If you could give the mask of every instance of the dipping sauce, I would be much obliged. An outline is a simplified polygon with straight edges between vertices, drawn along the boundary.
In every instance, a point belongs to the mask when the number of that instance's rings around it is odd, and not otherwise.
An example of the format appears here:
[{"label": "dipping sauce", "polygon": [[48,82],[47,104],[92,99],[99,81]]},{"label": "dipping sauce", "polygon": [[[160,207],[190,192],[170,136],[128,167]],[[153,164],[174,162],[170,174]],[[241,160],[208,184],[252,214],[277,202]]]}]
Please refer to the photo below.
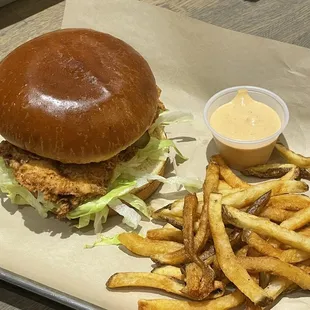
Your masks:
[{"label": "dipping sauce", "polygon": [[[213,138],[217,150],[211,151],[220,153],[227,164],[232,168],[240,170],[253,166],[267,163],[270,157],[279,136],[283,131],[287,124],[289,119],[289,112],[286,104],[278,95],[266,89],[253,86],[237,86],[225,89],[213,95],[207,102],[204,111],[204,117],[206,124],[212,132]],[[207,156],[211,149],[210,145],[207,149]]]},{"label": "dipping sauce", "polygon": [[246,89],[240,89],[237,94],[233,99],[233,100],[221,106],[212,113],[210,120],[210,125],[220,134],[228,138],[246,141],[250,141],[262,139],[272,135],[280,129],[281,125],[281,121],[277,113],[270,107],[264,103],[253,100]]}]

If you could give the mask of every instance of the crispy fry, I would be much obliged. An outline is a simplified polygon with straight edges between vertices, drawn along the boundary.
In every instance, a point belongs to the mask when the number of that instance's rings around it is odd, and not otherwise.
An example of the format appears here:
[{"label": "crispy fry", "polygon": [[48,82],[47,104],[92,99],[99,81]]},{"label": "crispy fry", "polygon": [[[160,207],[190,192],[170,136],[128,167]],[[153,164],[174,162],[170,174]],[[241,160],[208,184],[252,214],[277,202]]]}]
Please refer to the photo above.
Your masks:
[{"label": "crispy fry", "polygon": [[[158,210],[153,213],[153,218],[156,218],[161,219],[166,217],[171,218],[183,218],[183,216],[184,198],[177,200],[173,203],[166,206]],[[203,196],[198,193],[197,196],[198,201],[197,212],[197,216],[200,215],[203,205]]]},{"label": "crispy fry", "polygon": [[305,180],[305,174],[304,174],[300,171],[304,168],[300,168],[296,166],[293,167],[293,168],[280,178],[280,180],[295,180],[299,178],[304,178]]},{"label": "crispy fry", "polygon": [[276,224],[265,218],[258,217],[253,215],[247,214],[234,208],[227,206],[223,208],[226,220],[230,223],[238,227],[251,230],[259,234],[266,235],[275,239],[294,248],[310,253],[310,238],[301,235],[293,231],[291,231]]},{"label": "crispy fry", "polygon": [[279,143],[277,143],[275,147],[278,150],[282,157],[286,159],[289,163],[293,164],[301,168],[306,168],[310,167],[310,159],[309,157],[305,157],[290,150],[283,145]]},{"label": "crispy fry", "polygon": [[153,273],[141,272],[126,272],[122,273],[117,273],[111,276],[108,280],[106,284],[108,288],[113,288],[136,287],[147,287],[161,290],[178,295],[185,297],[186,295],[182,291],[185,285],[178,281],[169,277],[162,275]]},{"label": "crispy fry", "polygon": [[[184,203],[184,198],[180,198],[182,199],[179,199],[153,212],[153,214],[155,214],[163,212],[163,214],[167,215],[171,215],[182,216],[183,209]],[[203,201],[203,193],[201,192],[197,193],[196,193],[198,201],[201,202]]]},{"label": "crispy fry", "polygon": [[195,242],[194,249],[196,253],[202,250],[205,246],[210,234],[209,226],[208,213],[209,201],[209,197],[212,192],[217,190],[219,181],[219,166],[211,161],[206,170],[206,176],[205,181],[203,185],[204,203],[202,211],[200,216],[200,220],[198,230],[195,236]]},{"label": "crispy fry", "polygon": [[243,294],[238,291],[236,291],[231,294],[212,300],[197,302],[164,299],[150,300],[139,300],[139,310],[193,310],[191,309],[200,310],[227,310],[236,307],[240,305],[244,302],[245,298]]},{"label": "crispy fry", "polygon": [[246,257],[248,252],[249,247],[247,246],[248,245],[244,246],[241,248],[236,252],[236,257]]},{"label": "crispy fry", "polygon": [[199,278],[199,282],[196,284],[199,284],[199,294],[197,298],[195,299],[200,300],[202,300],[208,297],[215,289],[216,293],[217,296],[222,296],[224,293],[224,291],[219,291],[220,287],[219,286],[215,288],[214,286],[215,282],[215,273],[211,266],[203,266],[203,269],[202,267],[197,265],[198,269],[196,269],[201,271],[197,273],[196,274],[196,282]]},{"label": "crispy fry", "polygon": [[268,205],[269,208],[282,209],[290,211],[298,211],[302,209],[310,207],[310,199],[308,196],[301,194],[282,194],[284,195],[279,195],[271,197],[269,202]]},{"label": "crispy fry", "polygon": [[310,254],[299,250],[294,249],[282,250],[273,246],[268,242],[255,233],[245,230],[243,234],[243,238],[249,246],[253,248],[262,254],[280,259],[281,261],[289,263],[295,263],[303,261],[310,258]]},{"label": "crispy fry", "polygon": [[191,263],[186,266],[186,286],[184,292],[187,292],[188,296],[193,296],[197,300],[202,300],[207,298],[213,291],[217,291],[216,294],[218,296],[222,296],[224,293],[224,291],[219,291],[220,286],[214,287],[215,281],[214,282],[215,277],[215,273],[211,266],[203,266],[203,268],[195,263]]},{"label": "crispy fry", "polygon": [[296,230],[301,228],[309,223],[310,223],[310,207],[304,209],[299,211],[296,213],[291,217],[285,221],[281,223],[281,227],[286,228],[292,230]]},{"label": "crispy fry", "polygon": [[167,223],[162,227],[165,228],[170,228],[180,230],[178,229],[169,223]]},{"label": "crispy fry", "polygon": [[[179,250],[171,253],[163,254],[158,254],[151,257],[152,259],[155,263],[172,265],[177,266],[188,262],[190,260],[189,259],[186,255],[185,249],[183,248]],[[204,264],[207,265],[211,264],[214,260],[215,250],[213,245],[212,245],[207,249],[199,256],[202,261],[204,261]],[[237,245],[240,242],[241,238],[241,230],[237,231],[235,230],[230,233],[229,238],[231,245],[233,246]]]},{"label": "crispy fry", "polygon": [[269,257],[239,257],[238,262],[247,270],[251,271],[262,272],[260,271],[269,272],[284,277],[295,283],[302,288],[309,290],[310,288],[310,275],[303,271],[299,268],[295,266],[281,261],[275,258]]},{"label": "crispy fry", "polygon": [[182,229],[183,225],[183,218],[181,217],[170,214],[171,215],[167,215],[161,212],[157,212],[159,213],[153,213],[152,217],[154,218],[152,219],[156,219],[165,221],[177,228],[180,229]]},{"label": "crispy fry", "polygon": [[310,168],[300,168],[300,177],[304,179],[310,180]]},{"label": "crispy fry", "polygon": [[270,274],[265,272],[260,272],[259,275],[259,283],[260,287],[265,288],[266,288],[270,281]]},{"label": "crispy fry", "polygon": [[[184,202],[183,220],[184,220],[183,236],[184,246],[186,252],[193,262],[186,266],[186,281],[187,285],[183,291],[184,292],[198,300],[205,299],[213,290],[213,285],[215,276],[214,272],[210,266],[205,266],[202,260],[197,256],[194,241],[194,218],[198,201],[196,195],[189,194],[185,197]],[[209,179],[212,183],[214,179],[213,172],[213,164],[211,163],[208,168],[208,173]],[[218,185],[218,175],[217,177],[217,181],[214,185],[216,189]],[[208,199],[203,203],[208,204]],[[203,221],[201,218],[199,227]],[[200,229],[198,229],[196,237],[199,233]],[[203,240],[198,239],[198,242],[201,241],[203,242]],[[208,228],[206,225],[205,227],[207,230]],[[204,237],[202,234],[200,238]],[[207,188],[210,185],[206,185]]]},{"label": "crispy fry", "polygon": [[281,209],[276,209],[268,207],[260,214],[260,215],[273,221],[276,222],[280,223],[292,217],[295,213],[292,211],[285,210]]},{"label": "crispy fry", "polygon": [[276,195],[288,193],[297,193],[306,192],[308,189],[308,185],[301,181],[281,181],[275,180],[277,181],[269,181],[252,186],[239,192],[233,193],[229,195],[223,197],[223,204],[228,205],[234,206],[234,207],[239,209],[245,207],[253,202],[262,195],[270,190],[272,191],[271,195]]},{"label": "crispy fry", "polygon": [[286,278],[284,277],[276,276],[272,278],[272,279],[268,285],[265,289],[265,291],[269,296],[273,298],[274,301],[278,296],[279,296],[293,284],[293,282]]},{"label": "crispy fry", "polygon": [[147,238],[149,239],[156,240],[160,240],[173,241],[181,243],[183,243],[183,234],[181,230],[174,228],[160,228],[156,229],[153,229],[148,231],[147,234]]},{"label": "crispy fry", "polygon": [[229,241],[222,218],[221,194],[210,194],[209,214],[210,226],[218,261],[222,270],[228,279],[232,282],[249,298],[256,304],[265,305],[269,300],[269,298],[261,288],[253,281],[248,273],[238,261],[234,254]]},{"label": "crispy fry", "polygon": [[248,299],[247,298],[245,305],[245,310],[262,310],[262,307],[259,306],[254,304],[253,302]]},{"label": "crispy fry", "polygon": [[223,180],[219,180],[218,189],[219,190],[230,189],[232,188],[227,182]]},{"label": "crispy fry", "polygon": [[225,294],[225,291],[226,283],[222,281],[219,281],[215,280],[214,282],[213,289],[212,293],[207,297],[210,299],[215,299],[221,297]]},{"label": "crispy fry", "polygon": [[[211,264],[214,260],[215,256],[215,249],[213,245],[209,245],[211,246],[200,255],[200,259],[203,260],[206,265],[207,265]],[[237,246],[241,240],[241,235],[242,231],[238,229],[234,229],[236,230],[231,231],[229,235],[229,240],[232,247]]]},{"label": "crispy fry", "polygon": [[306,226],[308,227],[303,228],[297,232],[305,236],[310,237],[310,226]]},{"label": "crispy fry", "polygon": [[219,191],[217,192],[223,195],[223,197],[232,194],[239,192],[240,192],[244,189],[238,188],[232,188],[230,189],[217,190]]},{"label": "crispy fry", "polygon": [[216,162],[220,167],[220,174],[221,176],[231,187],[236,188],[246,188],[250,187],[250,185],[239,178],[238,178],[226,164],[222,157],[219,155],[214,155],[216,156],[212,156],[212,160]]},{"label": "crispy fry", "polygon": [[[186,265],[185,269],[186,277],[185,279],[186,285],[182,292],[186,294],[186,295],[193,296],[194,299],[200,300],[200,295],[201,297],[200,285],[202,277],[203,277],[202,270],[196,263],[190,263]],[[208,296],[203,296],[201,299],[204,299]],[[208,294],[209,295],[210,291]]]},{"label": "crispy fry", "polygon": [[176,251],[168,253],[166,252],[165,254],[165,252],[157,254],[151,255],[151,259],[156,263],[161,264],[166,264],[175,266],[179,266],[190,261],[190,259],[191,258],[187,257],[184,247],[182,247],[182,248]]},{"label": "crispy fry", "polygon": [[168,205],[153,212],[153,218],[165,216],[180,217],[182,217],[183,210],[184,200],[182,199],[181,203],[176,202]]},{"label": "crispy fry", "polygon": [[282,180],[293,180],[299,177],[300,172],[299,168],[292,164],[263,164],[265,165],[260,165],[248,168],[240,172],[245,175],[248,176],[252,176],[260,178],[281,178],[282,176]]},{"label": "crispy fry", "polygon": [[194,219],[198,202],[196,195],[192,194],[188,194],[185,198],[184,201],[183,218],[184,222],[183,227],[183,237],[184,247],[187,254],[191,257],[195,256],[194,245]]},{"label": "crispy fry", "polygon": [[271,197],[271,191],[268,191],[268,192],[264,194],[254,201],[254,202],[251,206],[247,208],[246,213],[254,215],[258,215],[262,213],[265,209]]},{"label": "crispy fry", "polygon": [[153,255],[158,254],[177,251],[184,246],[179,243],[170,241],[152,240],[142,237],[137,234],[133,233],[121,233],[118,238],[122,245],[123,245],[132,252],[138,255],[143,256],[149,257]]},{"label": "crispy fry", "polygon": [[163,266],[154,268],[151,272],[152,273],[154,273],[167,276],[167,277],[171,277],[176,279],[180,281],[184,281],[185,277],[180,268],[174,266],[168,265],[167,266]]}]

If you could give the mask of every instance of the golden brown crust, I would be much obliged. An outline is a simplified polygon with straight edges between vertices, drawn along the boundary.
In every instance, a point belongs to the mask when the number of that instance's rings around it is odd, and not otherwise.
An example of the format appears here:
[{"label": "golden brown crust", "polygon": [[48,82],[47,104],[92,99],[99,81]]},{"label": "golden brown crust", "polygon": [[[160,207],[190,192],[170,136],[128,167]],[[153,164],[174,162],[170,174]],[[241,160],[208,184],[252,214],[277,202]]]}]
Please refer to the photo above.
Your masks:
[{"label": "golden brown crust", "polygon": [[107,34],[85,29],[66,29],[49,33],[23,44],[6,57],[0,64],[0,134],[11,143],[23,149],[44,157],[67,163],[84,163],[104,161],[119,153],[140,138],[153,122],[158,106],[158,96],[155,79],[149,66],[142,56],[124,42]]}]

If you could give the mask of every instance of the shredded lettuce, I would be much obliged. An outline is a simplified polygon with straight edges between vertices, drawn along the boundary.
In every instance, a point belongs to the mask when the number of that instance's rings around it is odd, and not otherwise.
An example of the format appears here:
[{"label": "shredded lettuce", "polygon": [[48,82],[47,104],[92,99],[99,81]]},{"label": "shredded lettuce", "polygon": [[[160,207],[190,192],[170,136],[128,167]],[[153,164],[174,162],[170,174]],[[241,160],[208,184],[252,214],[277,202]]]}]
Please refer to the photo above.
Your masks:
[{"label": "shredded lettuce", "polygon": [[150,209],[144,201],[136,196],[132,194],[126,194],[119,198],[122,200],[129,204],[129,205],[137,210],[147,217],[150,218],[151,213]]},{"label": "shredded lettuce", "polygon": [[183,112],[179,111],[165,111],[159,114],[159,116],[150,128],[149,131],[150,132],[154,131],[157,127],[162,125],[164,126],[169,125],[175,123],[175,124],[185,122],[189,122],[193,120],[193,115],[190,113]]},{"label": "shredded lettuce", "polygon": [[136,188],[136,181],[130,181],[118,180],[120,181],[116,182],[116,186],[105,195],[101,197],[98,199],[93,200],[81,205],[75,209],[70,212],[67,216],[70,219],[78,218],[82,216],[88,215],[100,212],[114,199],[122,196],[128,193],[135,188]]},{"label": "shredded lettuce", "polygon": [[74,226],[79,229],[86,227],[87,226],[88,226],[91,220],[91,216],[89,215],[84,215],[86,216],[81,216],[79,219],[79,221],[77,225]]},{"label": "shredded lettuce", "polygon": [[109,203],[109,207],[115,211],[117,213],[122,216],[123,216],[123,223],[132,228],[135,229],[137,228],[141,220],[141,217],[136,211],[125,204],[124,204],[118,199],[114,199],[113,201]]},{"label": "shredded lettuce", "polygon": [[103,210],[95,214],[94,225],[94,227],[95,233],[99,233],[101,232],[103,227],[102,224],[106,223],[108,217],[109,211],[109,209],[107,205]]},{"label": "shredded lettuce", "polygon": [[123,175],[128,176],[128,175],[135,176],[141,170],[137,169],[142,166],[146,161],[162,161],[167,159],[168,157],[169,148],[173,148],[175,151],[175,156],[178,163],[184,163],[187,159],[180,151],[172,140],[166,139],[158,139],[154,137],[151,137],[149,142],[145,148],[139,150],[133,158],[126,162],[119,164],[114,171],[114,175],[113,180],[115,180]]},{"label": "shredded lettuce", "polygon": [[121,243],[118,238],[119,235],[111,236],[113,237],[108,237],[101,235],[100,235],[98,239],[92,244],[88,245],[85,245],[85,248],[89,249],[97,246],[114,245],[120,245]]}]

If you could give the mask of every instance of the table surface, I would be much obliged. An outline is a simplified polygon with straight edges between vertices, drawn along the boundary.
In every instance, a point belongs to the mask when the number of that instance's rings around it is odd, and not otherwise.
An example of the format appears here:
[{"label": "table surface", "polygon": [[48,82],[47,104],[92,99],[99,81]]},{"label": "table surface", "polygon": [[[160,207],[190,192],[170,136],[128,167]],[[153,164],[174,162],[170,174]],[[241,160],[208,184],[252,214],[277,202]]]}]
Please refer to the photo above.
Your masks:
[{"label": "table surface", "polygon": [[[245,33],[261,36],[310,48],[310,0],[296,0],[292,1],[282,0],[265,0],[255,1],[233,0],[139,0],[155,5],[167,8],[171,10],[215,25]],[[16,47],[27,40],[49,31],[60,29],[65,3],[60,0],[19,0],[0,9],[0,60]],[[0,281],[0,310],[14,310],[18,309],[25,310],[49,310],[54,309],[61,310],[70,309]]]}]

